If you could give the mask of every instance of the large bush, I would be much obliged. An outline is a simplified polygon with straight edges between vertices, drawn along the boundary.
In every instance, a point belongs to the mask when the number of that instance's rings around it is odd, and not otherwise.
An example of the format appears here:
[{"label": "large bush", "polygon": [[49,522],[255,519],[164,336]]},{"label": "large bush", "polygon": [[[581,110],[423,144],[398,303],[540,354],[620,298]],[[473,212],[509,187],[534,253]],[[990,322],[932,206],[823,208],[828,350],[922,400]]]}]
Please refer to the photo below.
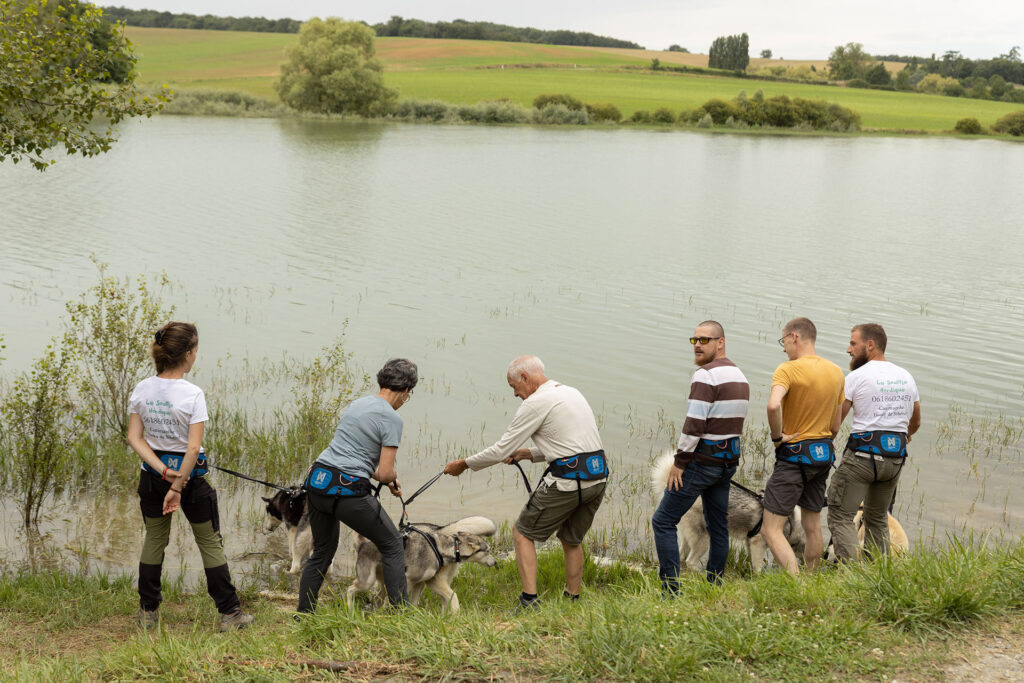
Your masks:
[{"label": "large bush", "polygon": [[543,94],[537,96],[533,102],[533,107],[539,110],[551,105],[562,105],[571,110],[576,111],[584,109],[584,103],[570,94]]},{"label": "large bush", "polygon": [[959,133],[974,135],[982,133],[982,127],[978,119],[971,117],[967,117],[957,121],[954,130]]},{"label": "large bush", "polygon": [[1024,110],[1012,112],[1000,118],[991,128],[998,133],[1018,136],[1024,136]]},{"label": "large bush", "polygon": [[715,124],[722,125],[733,119],[732,127],[742,127],[741,123],[752,126],[794,127],[801,126],[816,129],[826,129],[844,132],[859,129],[860,118],[857,113],[836,103],[798,98],[791,99],[784,95],[777,96],[765,99],[759,90],[753,97],[749,98],[742,92],[730,103],[715,97],[691,112],[683,112],[680,116],[680,121],[695,123],[706,121],[706,125]]},{"label": "large bush", "polygon": [[585,109],[571,109],[563,104],[548,104],[542,108],[533,110],[533,122],[538,124],[557,125],[586,125],[589,121],[587,113]]},{"label": "large bush", "polygon": [[591,121],[598,122],[602,122],[607,121],[617,123],[622,120],[622,114],[616,105],[609,103],[597,103],[593,104],[586,104],[585,106]]}]

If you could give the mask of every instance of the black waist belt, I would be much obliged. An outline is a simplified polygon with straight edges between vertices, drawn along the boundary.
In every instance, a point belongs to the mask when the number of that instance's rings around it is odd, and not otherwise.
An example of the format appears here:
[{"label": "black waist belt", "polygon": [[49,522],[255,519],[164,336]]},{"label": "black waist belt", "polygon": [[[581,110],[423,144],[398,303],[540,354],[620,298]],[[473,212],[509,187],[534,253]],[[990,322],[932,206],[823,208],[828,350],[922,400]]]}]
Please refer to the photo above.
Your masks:
[{"label": "black waist belt", "polygon": [[845,448],[855,452],[881,456],[904,457],[908,456],[907,447],[907,437],[906,433],[879,430],[851,432]]},{"label": "black waist belt", "polygon": [[[160,459],[164,466],[175,471],[179,471],[185,456],[184,452],[176,452],[160,451],[154,450],[154,454]],[[206,457],[204,453],[200,453],[196,461],[190,474],[190,479],[202,476],[208,473],[208,467]],[[158,477],[163,478],[163,473],[157,471],[144,462],[142,468]]]},{"label": "black waist belt", "polygon": [[306,490],[329,496],[364,496],[370,494],[372,489],[369,479],[363,477],[351,476],[332,466],[316,461],[310,469],[303,486]]},{"label": "black waist belt", "polygon": [[709,457],[726,464],[732,461],[739,459],[741,453],[740,440],[739,436],[726,439],[718,440],[712,440],[701,438],[694,453],[707,457]]},{"label": "black waist belt", "polygon": [[826,466],[831,465],[835,458],[835,452],[833,443],[831,439],[810,439],[808,440],[780,444],[776,449],[776,457],[783,461],[796,464],[818,466]]},{"label": "black waist belt", "polygon": [[590,481],[606,479],[609,473],[604,451],[600,450],[593,452],[574,455],[552,461],[548,466],[546,471],[558,478],[580,481]]}]

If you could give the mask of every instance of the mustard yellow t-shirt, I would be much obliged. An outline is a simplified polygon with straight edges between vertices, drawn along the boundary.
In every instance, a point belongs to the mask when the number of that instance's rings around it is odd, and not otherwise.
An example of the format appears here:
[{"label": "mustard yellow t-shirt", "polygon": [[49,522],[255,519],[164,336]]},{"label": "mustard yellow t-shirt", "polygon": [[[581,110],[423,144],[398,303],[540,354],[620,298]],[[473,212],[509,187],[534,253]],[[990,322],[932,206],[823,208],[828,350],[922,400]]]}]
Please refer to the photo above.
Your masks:
[{"label": "mustard yellow t-shirt", "polygon": [[837,406],[843,402],[844,378],[842,370],[834,363],[815,355],[810,355],[780,364],[773,375],[772,386],[779,385],[788,390],[782,401],[783,432],[789,434],[799,433],[798,441],[831,437],[831,427]]}]

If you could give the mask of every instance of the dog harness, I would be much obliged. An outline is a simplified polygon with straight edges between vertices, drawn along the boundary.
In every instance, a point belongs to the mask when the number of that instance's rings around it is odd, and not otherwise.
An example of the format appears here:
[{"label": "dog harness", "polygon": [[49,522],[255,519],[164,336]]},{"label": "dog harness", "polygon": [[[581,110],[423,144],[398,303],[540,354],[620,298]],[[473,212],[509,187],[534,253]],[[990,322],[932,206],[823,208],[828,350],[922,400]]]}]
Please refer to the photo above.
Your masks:
[{"label": "dog harness", "polygon": [[802,441],[780,444],[776,449],[776,458],[787,462],[800,465],[827,466],[832,464],[835,458],[835,452],[834,445],[831,439],[812,439]]},{"label": "dog harness", "polygon": [[[184,459],[185,453],[178,452],[158,451],[154,451],[166,468],[175,470],[179,470]],[[201,452],[198,457],[190,474],[190,479],[206,475],[208,471],[207,461],[205,453]],[[163,473],[157,471],[144,462],[142,466],[145,470],[160,478],[163,478]]]},{"label": "dog harness", "polygon": [[351,476],[334,467],[318,461],[311,467],[303,485],[306,490],[313,491],[326,496],[351,497],[356,497],[369,495],[373,488],[368,478]]}]

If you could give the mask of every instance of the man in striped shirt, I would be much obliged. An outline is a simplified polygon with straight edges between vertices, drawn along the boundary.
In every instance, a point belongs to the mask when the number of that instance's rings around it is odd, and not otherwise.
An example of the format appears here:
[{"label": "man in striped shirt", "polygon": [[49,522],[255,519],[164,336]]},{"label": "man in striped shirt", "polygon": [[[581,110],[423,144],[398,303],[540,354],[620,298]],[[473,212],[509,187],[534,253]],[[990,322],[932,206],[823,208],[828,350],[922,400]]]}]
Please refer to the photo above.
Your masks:
[{"label": "man in striped shirt", "polygon": [[736,470],[740,454],[739,441],[749,401],[749,384],[740,369],[725,356],[725,332],[718,322],[709,320],[699,324],[690,340],[694,350],[694,362],[698,366],[691,383],[686,417],[663,498],[652,518],[652,523],[663,590],[675,594],[680,565],[676,526],[698,497],[702,498],[705,520],[710,539],[710,550],[706,567],[708,580],[716,583],[724,572],[729,544],[727,517],[730,481]]}]

